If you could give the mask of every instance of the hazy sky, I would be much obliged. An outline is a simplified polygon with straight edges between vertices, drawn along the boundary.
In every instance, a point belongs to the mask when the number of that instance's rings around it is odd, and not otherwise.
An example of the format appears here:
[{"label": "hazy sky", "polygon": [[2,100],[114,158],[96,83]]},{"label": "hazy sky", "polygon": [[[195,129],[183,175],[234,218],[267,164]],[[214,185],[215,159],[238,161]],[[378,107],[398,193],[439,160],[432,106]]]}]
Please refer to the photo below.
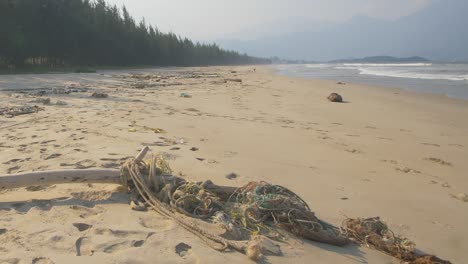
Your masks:
[{"label": "hazy sky", "polygon": [[305,21],[323,21],[340,22],[357,15],[366,15],[386,19],[396,19],[402,16],[408,15],[422,8],[431,2],[431,0],[106,0],[110,3],[120,6],[125,4],[130,13],[138,20],[144,16],[148,24],[157,25],[161,31],[171,31],[182,36],[186,36],[195,40],[208,41],[226,38],[234,38],[243,39],[252,37],[250,33],[255,32],[260,35],[274,34],[275,28],[281,24],[292,24],[287,30],[291,30]]}]

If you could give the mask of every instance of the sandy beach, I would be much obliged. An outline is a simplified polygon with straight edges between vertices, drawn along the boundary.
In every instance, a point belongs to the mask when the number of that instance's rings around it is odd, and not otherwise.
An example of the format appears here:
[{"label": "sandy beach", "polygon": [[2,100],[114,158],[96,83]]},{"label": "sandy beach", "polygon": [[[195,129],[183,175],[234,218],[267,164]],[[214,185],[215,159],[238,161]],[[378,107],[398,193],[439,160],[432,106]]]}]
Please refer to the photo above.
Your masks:
[{"label": "sandy beach", "polygon": [[[51,105],[36,104],[45,109],[37,113],[7,118],[0,115],[0,175],[41,170],[81,168],[118,168],[127,158],[135,156],[143,146],[149,146],[153,154],[162,153],[176,174],[194,180],[211,180],[219,185],[241,186],[251,181],[265,181],[285,186],[300,195],[320,218],[339,226],[346,217],[382,217],[395,232],[414,241],[418,249],[456,263],[464,263],[468,246],[468,203],[456,197],[468,191],[468,101],[457,100],[437,95],[408,92],[398,89],[349,84],[341,85],[334,81],[309,80],[279,76],[269,67],[230,67],[183,68],[161,71],[148,69],[143,73],[153,72],[151,78],[133,78],[124,71],[118,73],[104,72],[98,84],[64,81],[63,86],[75,90],[68,94],[57,93],[43,96],[51,99]],[[139,212],[129,209],[129,196],[117,185],[89,184],[65,184],[0,191],[0,263],[250,263],[247,257],[237,252],[221,253],[209,247],[199,238],[153,211]],[[292,238],[280,244],[284,256],[267,258],[268,263],[400,263],[396,259],[371,249],[350,245],[343,248]],[[4,90],[0,95],[0,107],[20,105],[36,100],[38,96]],[[344,96],[345,103],[330,103],[326,98],[332,91]],[[182,255],[175,252],[175,247],[181,243],[189,245]],[[107,93],[109,98],[91,98],[93,92]],[[238,177],[229,179],[224,176],[234,172]],[[0,76],[4,82],[15,76]],[[182,92],[192,97],[180,97]],[[60,100],[67,105],[55,105]]]}]

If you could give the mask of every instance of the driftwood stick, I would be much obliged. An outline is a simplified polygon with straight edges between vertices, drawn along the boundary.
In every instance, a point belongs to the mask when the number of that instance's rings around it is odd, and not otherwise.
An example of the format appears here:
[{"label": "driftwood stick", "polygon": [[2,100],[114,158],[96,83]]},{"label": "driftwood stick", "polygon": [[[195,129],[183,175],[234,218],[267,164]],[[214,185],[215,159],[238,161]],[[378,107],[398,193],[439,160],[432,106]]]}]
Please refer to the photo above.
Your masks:
[{"label": "driftwood stick", "polygon": [[149,150],[150,150],[148,146],[145,146],[138,154],[135,158],[136,161],[140,161],[143,160]]},{"label": "driftwood stick", "polygon": [[[3,175],[0,175],[0,190],[19,188],[37,185],[48,185],[72,183],[98,183],[119,184],[123,184],[121,179],[120,170],[116,169],[70,169],[66,170],[55,170],[34,172]],[[226,199],[238,188],[226,186],[219,186],[214,184],[210,181],[205,183],[205,189],[213,193],[219,195],[222,199]],[[145,146],[135,158],[137,160],[143,160],[150,148],[146,147]],[[173,180],[178,176],[166,175],[158,175],[157,177],[164,181],[168,182]],[[180,180],[184,180],[181,177]]]}]

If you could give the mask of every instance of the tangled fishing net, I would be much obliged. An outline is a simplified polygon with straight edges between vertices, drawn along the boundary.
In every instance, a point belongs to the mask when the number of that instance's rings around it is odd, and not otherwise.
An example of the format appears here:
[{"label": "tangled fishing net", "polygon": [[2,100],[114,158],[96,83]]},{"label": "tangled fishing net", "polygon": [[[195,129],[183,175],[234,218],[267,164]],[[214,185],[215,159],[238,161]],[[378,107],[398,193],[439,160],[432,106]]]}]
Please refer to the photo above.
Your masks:
[{"label": "tangled fishing net", "polygon": [[[296,194],[285,187],[270,184],[266,182],[251,182],[240,188],[217,186],[210,181],[200,182],[194,182],[172,175],[170,167],[162,157],[154,157],[149,161],[145,162],[139,159],[133,159],[128,161],[122,166],[121,173],[122,180],[138,200],[142,200],[146,205],[162,215],[173,220],[186,229],[199,237],[214,249],[222,251],[232,249],[244,253],[256,261],[266,254],[281,255],[279,247],[270,241],[275,240],[285,240],[284,231],[288,231],[297,236],[319,242],[340,246],[348,244],[351,240],[384,252],[404,261],[421,264],[426,263],[451,263],[439,259],[434,256],[420,256],[414,253],[414,244],[409,240],[395,236],[379,218],[357,219],[347,219],[343,224],[343,228],[338,228],[317,218],[305,201]],[[223,229],[223,233],[215,232],[215,226]]]},{"label": "tangled fishing net", "polygon": [[370,218],[346,219],[343,223],[343,229],[346,235],[358,243],[365,245],[370,248],[376,249],[404,261],[416,264],[449,264],[450,262],[438,258],[438,257],[430,255],[419,255],[415,253],[415,244],[407,238],[396,236],[379,217]]}]

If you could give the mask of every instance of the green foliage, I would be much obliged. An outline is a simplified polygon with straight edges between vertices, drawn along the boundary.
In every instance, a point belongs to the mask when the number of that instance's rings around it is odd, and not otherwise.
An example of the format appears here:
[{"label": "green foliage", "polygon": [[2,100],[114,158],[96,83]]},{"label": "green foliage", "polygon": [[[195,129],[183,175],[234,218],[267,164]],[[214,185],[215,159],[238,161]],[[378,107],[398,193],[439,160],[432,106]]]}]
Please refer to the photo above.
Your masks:
[{"label": "green foliage", "polygon": [[110,6],[103,0],[0,0],[0,67],[11,66],[20,67],[25,65],[34,66],[63,67],[76,65],[87,66],[124,66],[143,65],[166,66],[192,66],[269,63],[268,60],[256,58],[230,51],[223,50],[214,44],[206,44],[194,43],[188,39],[184,39],[172,33],[162,33],[156,27],[148,26],[144,20],[138,23],[131,17],[124,6],[121,11],[115,6]]}]

